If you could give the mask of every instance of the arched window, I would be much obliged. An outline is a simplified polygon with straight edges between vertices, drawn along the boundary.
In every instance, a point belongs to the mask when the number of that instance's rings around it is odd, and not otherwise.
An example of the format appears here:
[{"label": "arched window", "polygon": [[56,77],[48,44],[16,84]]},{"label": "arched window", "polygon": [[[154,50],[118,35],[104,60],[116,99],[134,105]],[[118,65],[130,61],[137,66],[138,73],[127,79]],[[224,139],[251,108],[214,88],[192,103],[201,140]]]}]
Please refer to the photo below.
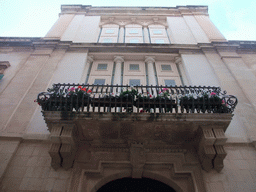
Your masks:
[{"label": "arched window", "polygon": [[143,42],[142,26],[141,25],[133,24],[129,24],[131,25],[126,25],[125,28],[125,43],[143,43]]},{"label": "arched window", "polygon": [[148,26],[151,40],[151,43],[160,44],[168,44],[170,43],[168,37],[165,27],[166,26],[160,25],[150,25]]},{"label": "arched window", "polygon": [[114,24],[110,24],[102,26],[102,28],[99,40],[100,43],[117,43],[119,30],[119,26]]}]

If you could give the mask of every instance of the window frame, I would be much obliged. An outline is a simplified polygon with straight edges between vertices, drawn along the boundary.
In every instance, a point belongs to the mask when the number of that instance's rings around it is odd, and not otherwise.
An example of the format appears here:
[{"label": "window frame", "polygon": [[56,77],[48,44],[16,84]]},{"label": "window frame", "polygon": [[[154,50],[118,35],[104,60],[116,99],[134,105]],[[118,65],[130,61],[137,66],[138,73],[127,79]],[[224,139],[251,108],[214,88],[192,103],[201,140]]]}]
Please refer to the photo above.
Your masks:
[{"label": "window frame", "polygon": [[[154,35],[163,35],[163,30],[159,29],[152,29],[153,36]],[[156,31],[159,31],[161,33],[156,33]]]},{"label": "window frame", "polygon": [[[113,43],[113,38],[103,38],[102,44],[103,43]],[[108,39],[109,40],[111,40],[111,42],[106,42],[104,41]]]},{"label": "window frame", "polygon": [[[93,85],[105,85],[106,81],[106,79],[94,79],[94,81]],[[98,80],[104,80],[104,84],[96,84],[95,81]]]},{"label": "window frame", "polygon": [[[139,64],[129,64],[129,71],[140,71],[140,65]],[[131,69],[131,66],[133,65],[133,67],[136,66],[138,66],[138,69]]]},{"label": "window frame", "polygon": [[[173,79],[164,79],[165,86],[175,86],[177,85],[176,81]],[[166,82],[167,81],[172,81],[176,84],[172,85],[167,85]]]},{"label": "window frame", "polygon": [[[139,39],[132,38],[134,39],[130,39],[129,42],[130,43],[139,43]],[[130,42],[134,40],[135,40],[138,42]]]},{"label": "window frame", "polygon": [[[161,71],[165,72],[172,71],[173,71],[171,65],[169,64],[161,64]],[[168,66],[171,68],[169,69],[163,69],[162,65],[163,66]],[[168,68],[169,67],[167,67],[167,68]]]},{"label": "window frame", "polygon": [[[154,43],[159,44],[165,44],[165,40],[163,39],[155,39]],[[160,40],[162,42],[156,42]]]},{"label": "window frame", "polygon": [[[141,84],[141,79],[129,79],[129,86],[140,86]],[[132,80],[136,80],[139,81],[139,84],[133,85],[131,83]]]},{"label": "window frame", "polygon": [[[108,64],[104,63],[98,63],[97,68],[97,70],[103,71],[104,70],[108,70]],[[105,65],[107,67],[105,69],[101,69],[100,70],[99,65],[103,65],[101,66]]]},{"label": "window frame", "polygon": [[[129,34],[139,34],[139,30],[137,29],[131,29],[133,28],[129,29]],[[137,32],[134,32],[135,31]]]},{"label": "window frame", "polygon": [[[105,32],[105,34],[114,34],[115,30],[113,29],[106,29]],[[107,31],[112,31],[110,32]]]}]

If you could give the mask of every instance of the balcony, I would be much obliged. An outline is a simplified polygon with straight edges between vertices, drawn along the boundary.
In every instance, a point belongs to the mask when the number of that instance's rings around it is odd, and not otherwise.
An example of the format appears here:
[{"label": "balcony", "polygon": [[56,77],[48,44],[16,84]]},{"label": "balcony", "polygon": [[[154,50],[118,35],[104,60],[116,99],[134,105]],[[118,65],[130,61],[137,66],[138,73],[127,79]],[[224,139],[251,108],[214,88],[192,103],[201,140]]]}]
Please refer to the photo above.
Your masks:
[{"label": "balcony", "polygon": [[223,93],[219,87],[197,87],[177,86],[173,87],[161,86],[137,86],[131,87],[123,85],[89,85],[67,84],[55,84],[48,91],[40,93],[36,101],[42,108],[43,115],[50,132],[50,138],[52,146],[49,152],[52,158],[52,167],[57,168],[61,166],[65,168],[71,167],[77,150],[82,143],[86,143],[94,148],[98,148],[112,146],[130,149],[135,142],[142,147],[149,150],[156,147],[161,148],[165,151],[179,145],[179,149],[185,149],[192,146],[196,149],[202,168],[207,171],[213,168],[220,172],[223,166],[223,160],[226,155],[223,146],[227,139],[224,134],[232,119],[233,112],[237,104],[237,97]]}]

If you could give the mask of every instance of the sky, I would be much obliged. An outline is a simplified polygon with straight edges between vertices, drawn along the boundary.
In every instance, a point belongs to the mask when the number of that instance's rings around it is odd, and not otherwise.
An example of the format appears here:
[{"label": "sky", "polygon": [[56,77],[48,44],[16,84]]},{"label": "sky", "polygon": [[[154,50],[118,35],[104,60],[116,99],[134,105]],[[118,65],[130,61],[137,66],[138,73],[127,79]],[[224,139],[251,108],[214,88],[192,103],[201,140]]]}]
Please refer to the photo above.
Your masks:
[{"label": "sky", "polygon": [[175,7],[181,5],[207,5],[210,18],[215,25],[221,32],[227,40],[241,40],[256,41],[256,0],[177,0],[127,0],[129,1],[116,0],[64,0],[0,0],[0,37],[44,37],[58,18],[59,13],[61,12],[60,7],[63,4],[77,4],[97,6],[137,6],[152,7],[150,6],[159,7]]}]

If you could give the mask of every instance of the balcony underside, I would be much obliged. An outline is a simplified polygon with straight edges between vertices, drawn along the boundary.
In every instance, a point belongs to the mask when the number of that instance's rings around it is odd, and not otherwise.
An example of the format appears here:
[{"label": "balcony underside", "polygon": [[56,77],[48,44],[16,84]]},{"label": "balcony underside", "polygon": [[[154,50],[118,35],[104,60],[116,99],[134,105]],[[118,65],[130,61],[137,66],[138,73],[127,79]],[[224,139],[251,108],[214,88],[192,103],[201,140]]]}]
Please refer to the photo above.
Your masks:
[{"label": "balcony underside", "polygon": [[216,113],[200,114],[193,113],[189,114],[151,113],[95,113],[85,112],[81,113],[69,112],[43,112],[46,121],[49,127],[50,131],[53,124],[59,124],[64,126],[67,123],[74,123],[79,131],[79,135],[77,139],[81,141],[87,141],[91,143],[106,143],[127,144],[131,141],[154,143],[173,145],[190,144],[197,145],[198,141],[197,134],[200,129],[221,129],[225,132],[232,118],[233,114],[220,114]]},{"label": "balcony underside", "polygon": [[55,169],[59,167],[70,168],[72,165],[77,151],[81,145],[86,144],[92,148],[102,148],[110,146],[116,148],[124,148],[131,151],[131,147],[135,144],[147,151],[148,149],[161,147],[165,149],[181,149],[185,149],[189,147],[196,149],[198,157],[203,169],[207,171],[214,168],[219,172],[223,167],[223,160],[226,155],[223,146],[227,139],[224,134],[231,121],[233,115],[229,113],[189,113],[185,114],[157,113],[113,113],[107,112],[103,113],[91,112],[72,112],[50,111],[43,111],[43,115],[51,133],[50,138],[52,146],[49,152],[52,158],[52,165]]}]

